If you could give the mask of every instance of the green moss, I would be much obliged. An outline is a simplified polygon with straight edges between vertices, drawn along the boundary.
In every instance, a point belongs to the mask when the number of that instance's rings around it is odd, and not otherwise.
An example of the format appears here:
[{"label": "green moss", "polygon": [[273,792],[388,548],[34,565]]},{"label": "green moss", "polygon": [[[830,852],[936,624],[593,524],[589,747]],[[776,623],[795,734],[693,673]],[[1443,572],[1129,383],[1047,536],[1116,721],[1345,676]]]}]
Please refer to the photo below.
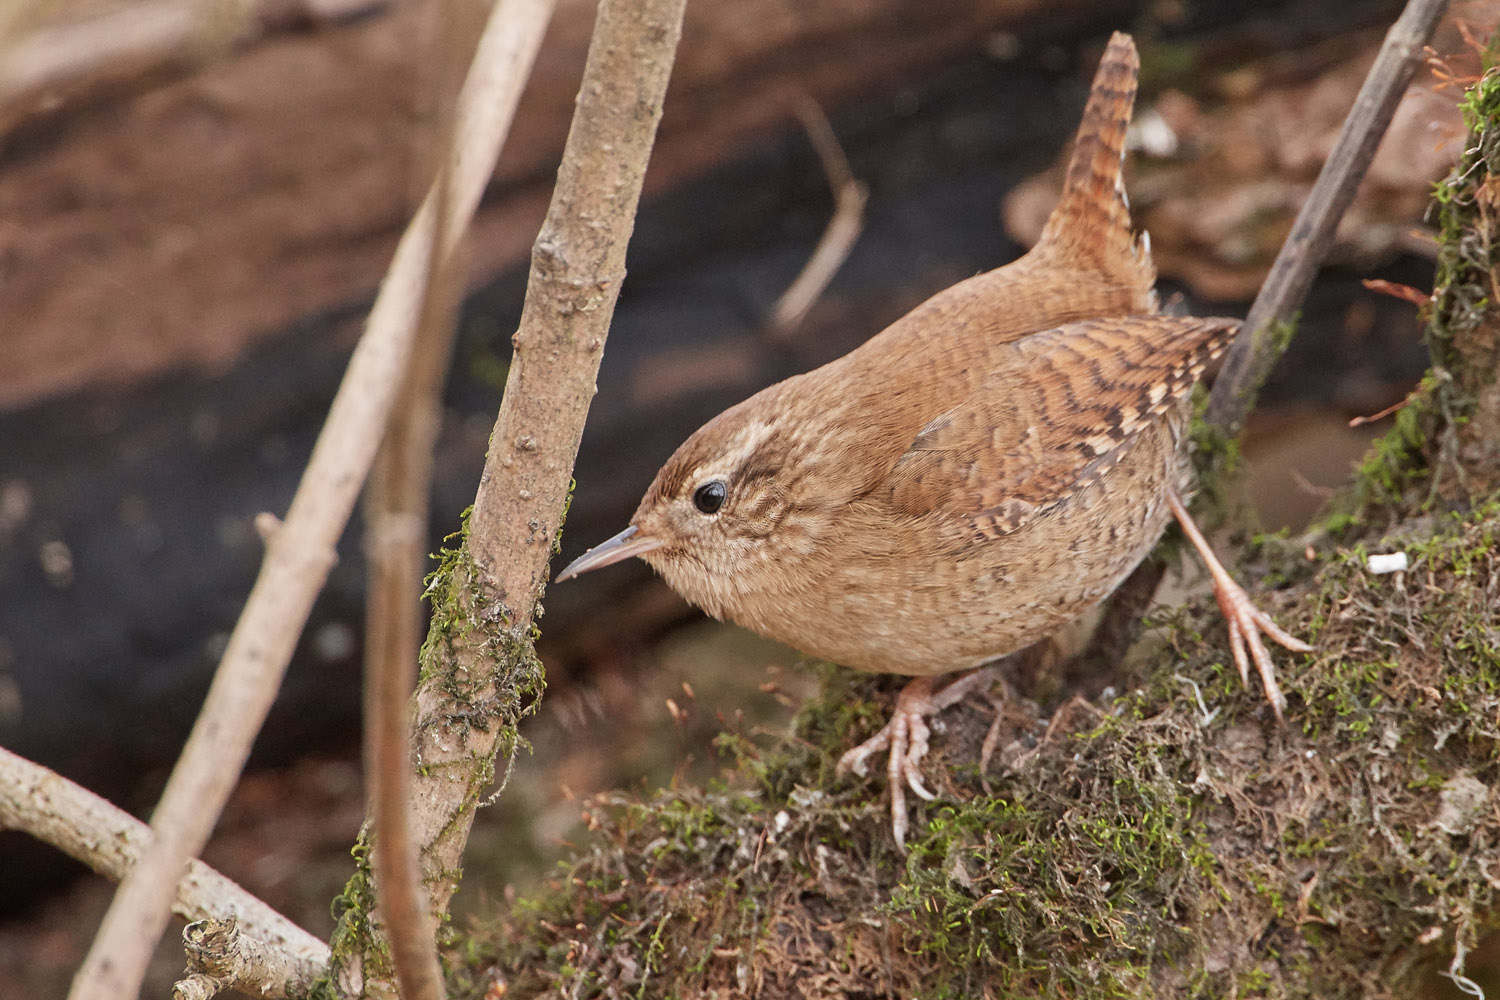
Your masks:
[{"label": "green moss", "polygon": [[331,941],[330,975],[319,982],[314,989],[313,996],[343,996],[332,987],[342,971],[357,962],[371,978],[388,979],[394,975],[387,943],[372,924],[371,915],[376,911],[368,832],[366,827],[351,851],[356,867],[343,892],[334,899],[332,906],[335,928]]},{"label": "green moss", "polygon": [[1398,412],[1392,429],[1374,444],[1349,487],[1336,499],[1320,527],[1336,539],[1361,522],[1388,523],[1398,509],[1435,509],[1443,505],[1480,501],[1498,482],[1493,474],[1483,473],[1473,482],[1459,453],[1466,441],[1484,441],[1500,430],[1500,413],[1495,400],[1483,401],[1500,365],[1500,341],[1489,328],[1496,322],[1491,309],[1496,269],[1500,262],[1500,229],[1496,220],[1495,170],[1500,167],[1500,74],[1495,70],[1493,41],[1483,77],[1467,93],[1460,107],[1471,135],[1458,164],[1433,190],[1439,233],[1439,250],[1431,304],[1424,310],[1433,369]]},{"label": "green moss", "polygon": [[[557,530],[554,534],[552,545],[552,555],[558,555],[561,551],[561,537],[570,511],[577,485],[577,480],[571,477],[568,487],[559,521]],[[538,616],[542,613],[538,610]]]},{"label": "green moss", "polygon": [[[1167,615],[1168,637],[1140,689],[1079,713],[1050,735],[1037,717],[1008,722],[998,766],[981,776],[973,764],[991,716],[977,700],[948,712],[925,771],[942,793],[936,803],[915,803],[908,857],[891,844],[881,779],[838,781],[828,770],[837,753],[884,721],[863,706],[888,682],[836,671],[785,742],[767,748],[738,736],[728,743],[740,760],[733,782],[704,790],[679,789],[643,802],[616,794],[589,805],[595,835],[556,879],[550,893],[474,933],[454,993],[472,997],[498,973],[511,996],[777,996],[802,983],[809,996],[1350,997],[1406,995],[1426,957],[1471,945],[1495,917],[1495,887],[1487,873],[1500,833],[1493,809],[1441,818],[1457,783],[1500,784],[1500,663],[1486,602],[1499,570],[1499,503],[1433,520],[1399,539],[1373,539],[1324,559],[1284,623],[1317,641],[1316,657],[1278,656],[1291,728],[1276,727],[1257,688],[1246,691],[1219,648],[1223,630],[1209,601]],[[1365,571],[1364,551],[1400,544],[1414,560],[1403,584]]]},{"label": "green moss", "polygon": [[[1219,899],[1210,851],[1198,832],[1188,784],[1176,780],[1154,746],[1119,744],[1120,727],[1107,723],[1076,741],[1072,771],[1063,782],[1016,783],[1006,796],[976,798],[935,809],[922,836],[914,841],[904,878],[893,891],[887,910],[908,929],[913,949],[937,959],[940,966],[963,969],[978,963],[979,979],[1021,995],[1095,993],[1133,995],[1148,987],[1152,961],[1188,952],[1182,917]],[[1112,770],[1122,751],[1135,757],[1140,770],[1124,775]],[[1098,794],[1100,808],[1077,809],[1081,795]],[[971,995],[975,982],[951,983],[960,995]],[[1057,962],[1057,955],[1086,955],[1087,961]],[[1158,927],[1159,934],[1141,934],[1145,927]],[[1164,881],[1163,871],[1181,868]]]},{"label": "green moss", "polygon": [[428,577],[425,592],[431,603],[431,623],[420,656],[421,670],[419,686],[433,684],[441,687],[449,713],[443,723],[461,722],[460,736],[469,729],[488,730],[497,723],[503,730],[500,754],[509,758],[522,743],[515,731],[516,722],[535,711],[545,686],[545,674],[533,648],[539,632],[534,622],[514,623],[511,610],[485,591],[467,544],[469,510],[465,512],[458,538],[459,544],[445,547],[438,555],[439,565]]},{"label": "green moss", "polygon": [[[440,712],[418,719],[418,737],[435,730],[441,733],[441,744],[458,748],[440,761],[422,760],[416,771],[425,780],[440,774],[465,789],[465,797],[423,852],[454,837],[465,837],[474,812],[495,792],[496,760],[504,760],[503,787],[518,749],[525,745],[517,730],[521,719],[535,711],[545,684],[543,669],[534,652],[536,629],[530,622],[514,623],[509,609],[489,596],[482,584],[467,545],[468,511],[460,531],[448,538],[435,570],[427,577],[424,595],[432,604],[429,632],[421,650],[418,691],[440,691]],[[386,979],[391,973],[386,945],[371,919],[374,906],[366,829],[354,849],[357,870],[336,902],[337,925],[332,940],[331,978],[336,982],[340,971],[358,963],[366,981]],[[443,882],[456,889],[462,872],[436,869],[424,863],[429,884]]]},{"label": "green moss", "polygon": [[1466,93],[1460,107],[1470,139],[1453,171],[1433,189],[1439,230],[1439,248],[1433,305],[1431,309],[1428,340],[1436,364],[1447,369],[1463,366],[1459,340],[1483,321],[1490,311],[1497,250],[1491,240],[1489,212],[1495,199],[1490,180],[1500,172],[1500,76],[1495,69],[1496,41],[1493,37],[1484,59],[1484,75]]},{"label": "green moss", "polygon": [[1230,518],[1236,509],[1231,487],[1242,463],[1241,443],[1238,436],[1231,436],[1222,429],[1208,424],[1201,418],[1208,396],[1205,386],[1200,384],[1194,388],[1194,415],[1190,428],[1190,446],[1198,490],[1194,499],[1195,513],[1210,527],[1222,524]]},{"label": "green moss", "polygon": [[[1445,246],[1433,309],[1435,370],[1361,469],[1355,486],[1324,524],[1329,542],[1310,564],[1281,539],[1262,539],[1258,549],[1288,585],[1280,606],[1263,593],[1259,604],[1317,647],[1308,657],[1274,651],[1288,705],[1286,727],[1275,725],[1255,677],[1246,690],[1224,647],[1224,629],[1211,600],[1159,612],[1161,643],[1140,658],[1141,687],[1097,704],[1067,703],[1048,721],[1027,701],[1011,701],[1000,721],[997,762],[982,774],[975,764],[993,713],[977,698],[945,712],[924,770],[938,800],[913,803],[909,855],[891,843],[883,777],[838,780],[831,769],[840,752],[881,725],[893,682],[833,670],[786,740],[768,747],[737,736],[723,741],[739,760],[731,780],[707,789],[678,788],[647,800],[608,795],[587,807],[593,834],[543,895],[478,928],[454,960],[453,995],[474,998],[501,980],[510,996],[1074,997],[1406,997],[1423,971],[1456,964],[1497,921],[1499,818],[1492,799],[1500,781],[1500,635],[1493,627],[1500,501],[1471,487],[1486,470],[1456,443],[1480,415],[1484,340],[1473,336],[1492,304],[1483,284],[1493,244],[1473,236],[1497,146],[1484,138],[1439,195]],[[1477,135],[1491,135],[1500,98],[1493,73],[1475,91],[1466,110]],[[1376,577],[1365,568],[1368,553],[1405,550],[1412,564],[1404,574]],[[1232,468],[1237,456],[1226,440],[1198,438],[1210,468]]]},{"label": "green moss", "polygon": [[[1438,413],[1435,404],[1439,382],[1436,376],[1430,374],[1425,377],[1406,404],[1396,414],[1392,428],[1375,442],[1357,469],[1352,494],[1353,502],[1333,511],[1330,518],[1346,517],[1357,521],[1377,507],[1390,512],[1410,497],[1415,498],[1419,489],[1431,479],[1428,455],[1428,444],[1437,428]],[[1430,504],[1432,497],[1429,490],[1420,503]]]}]

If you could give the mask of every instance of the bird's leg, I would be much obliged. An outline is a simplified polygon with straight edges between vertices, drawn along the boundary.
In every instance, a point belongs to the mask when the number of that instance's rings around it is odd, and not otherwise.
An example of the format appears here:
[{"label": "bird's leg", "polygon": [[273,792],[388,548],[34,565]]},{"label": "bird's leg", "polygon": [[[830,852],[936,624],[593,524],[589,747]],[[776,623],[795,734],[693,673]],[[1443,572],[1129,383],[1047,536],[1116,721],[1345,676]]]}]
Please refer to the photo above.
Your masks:
[{"label": "bird's leg", "polygon": [[1283,630],[1267,615],[1259,610],[1220,562],[1174,490],[1168,490],[1167,497],[1169,506],[1187,536],[1201,556],[1212,578],[1215,596],[1228,627],[1232,654],[1244,684],[1249,685],[1247,646],[1259,672],[1266,694],[1278,721],[1284,723],[1283,712],[1286,700],[1277,683],[1271,658],[1261,637],[1262,630],[1280,645],[1295,652],[1310,652],[1312,647]]},{"label": "bird's leg", "polygon": [[908,825],[905,792],[907,786],[921,798],[930,801],[936,797],[921,781],[920,762],[928,751],[930,730],[926,720],[959,701],[966,695],[991,683],[999,671],[997,665],[981,668],[951,682],[937,692],[933,692],[933,680],[928,677],[917,678],[908,683],[898,695],[890,721],[873,737],[844,754],[835,769],[840,775],[851,770],[860,775],[865,775],[870,757],[889,747],[887,772],[891,793],[891,806],[894,837],[899,848],[905,852],[904,840]]}]

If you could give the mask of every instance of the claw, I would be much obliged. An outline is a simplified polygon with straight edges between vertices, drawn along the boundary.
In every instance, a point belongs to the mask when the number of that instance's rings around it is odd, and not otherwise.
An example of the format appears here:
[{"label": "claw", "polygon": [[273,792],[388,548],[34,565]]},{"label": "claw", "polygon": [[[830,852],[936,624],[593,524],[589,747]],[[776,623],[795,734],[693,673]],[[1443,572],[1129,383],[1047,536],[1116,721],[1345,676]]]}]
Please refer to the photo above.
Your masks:
[{"label": "claw", "polygon": [[948,684],[934,694],[932,678],[917,678],[907,684],[899,694],[889,723],[870,739],[846,752],[837,764],[836,773],[841,775],[850,771],[862,776],[866,773],[870,757],[888,748],[887,774],[891,795],[892,831],[898,847],[905,852],[905,836],[909,828],[905,794],[907,788],[926,801],[933,801],[937,796],[926,787],[919,766],[929,749],[930,728],[925,720],[954,704],[971,692],[991,682],[998,669],[994,667],[986,667],[972,672]]},{"label": "claw", "polygon": [[836,774],[841,776],[851,771],[862,777],[867,776],[869,758],[891,744],[893,720],[871,738],[846,752],[836,766]]},{"label": "claw", "polygon": [[1262,637],[1263,632],[1283,647],[1296,652],[1311,652],[1313,647],[1289,634],[1255,606],[1249,597],[1219,561],[1174,490],[1167,493],[1168,504],[1189,539],[1202,557],[1213,581],[1215,597],[1228,626],[1232,654],[1243,683],[1249,687],[1249,659],[1254,661],[1268,700],[1278,721],[1283,724],[1286,700],[1275,678],[1274,666]]}]

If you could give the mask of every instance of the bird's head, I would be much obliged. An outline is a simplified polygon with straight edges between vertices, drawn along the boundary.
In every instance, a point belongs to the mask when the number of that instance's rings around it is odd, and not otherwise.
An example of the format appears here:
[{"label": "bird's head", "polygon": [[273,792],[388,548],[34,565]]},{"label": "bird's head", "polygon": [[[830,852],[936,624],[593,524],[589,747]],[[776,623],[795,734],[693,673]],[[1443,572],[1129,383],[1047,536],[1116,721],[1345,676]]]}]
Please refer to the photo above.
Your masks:
[{"label": "bird's head", "polygon": [[756,595],[786,591],[790,568],[816,552],[819,537],[832,527],[816,510],[792,500],[803,492],[788,477],[806,475],[806,462],[798,462],[798,443],[765,408],[739,404],[703,426],[680,447],[658,473],[625,530],[582,555],[559,573],[558,582],[633,557],[640,557],[658,571],[673,589],[714,616],[742,619]]}]

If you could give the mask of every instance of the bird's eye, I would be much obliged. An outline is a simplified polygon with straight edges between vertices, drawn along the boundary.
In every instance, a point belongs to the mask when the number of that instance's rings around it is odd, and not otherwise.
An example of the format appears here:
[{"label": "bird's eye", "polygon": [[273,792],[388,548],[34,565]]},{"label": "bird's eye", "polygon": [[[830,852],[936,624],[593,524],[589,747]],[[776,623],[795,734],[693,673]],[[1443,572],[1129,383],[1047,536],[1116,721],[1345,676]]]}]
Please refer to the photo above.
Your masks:
[{"label": "bird's eye", "polygon": [[727,496],[727,489],[725,483],[719,480],[712,480],[698,487],[693,496],[693,501],[696,508],[704,514],[714,514],[721,508]]}]

